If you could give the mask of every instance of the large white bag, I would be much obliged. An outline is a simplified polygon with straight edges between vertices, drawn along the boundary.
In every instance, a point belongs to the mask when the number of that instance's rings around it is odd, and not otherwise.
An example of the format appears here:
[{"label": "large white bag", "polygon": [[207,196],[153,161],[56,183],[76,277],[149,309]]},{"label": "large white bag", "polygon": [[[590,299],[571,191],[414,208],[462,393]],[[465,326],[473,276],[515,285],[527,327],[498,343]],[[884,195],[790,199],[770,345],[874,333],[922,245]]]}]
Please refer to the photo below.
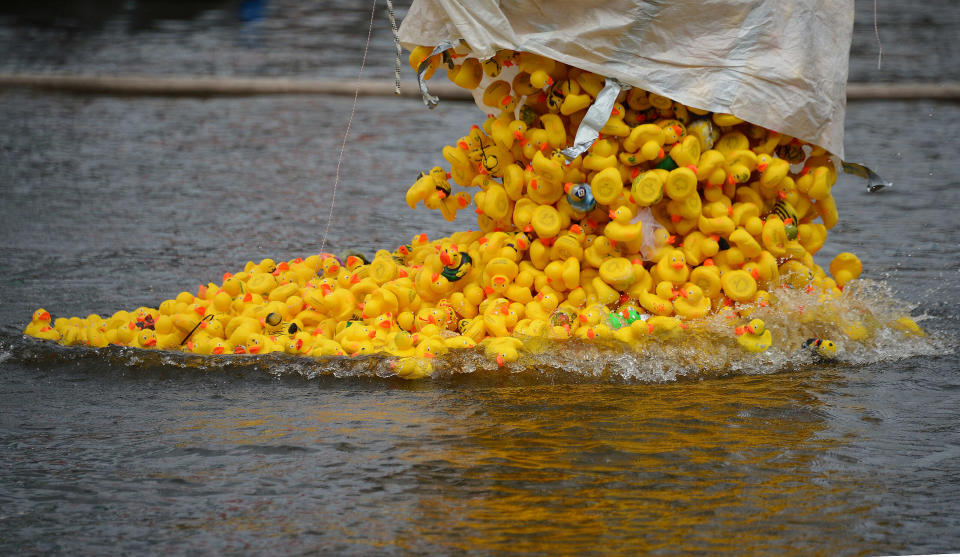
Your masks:
[{"label": "large white bag", "polygon": [[406,48],[463,39],[472,50],[471,55],[485,60],[502,48],[533,52],[670,98],[692,107],[734,115],[748,121],[824,147],[842,159],[846,85],[854,9],[852,0],[415,0],[400,28],[400,40]]}]

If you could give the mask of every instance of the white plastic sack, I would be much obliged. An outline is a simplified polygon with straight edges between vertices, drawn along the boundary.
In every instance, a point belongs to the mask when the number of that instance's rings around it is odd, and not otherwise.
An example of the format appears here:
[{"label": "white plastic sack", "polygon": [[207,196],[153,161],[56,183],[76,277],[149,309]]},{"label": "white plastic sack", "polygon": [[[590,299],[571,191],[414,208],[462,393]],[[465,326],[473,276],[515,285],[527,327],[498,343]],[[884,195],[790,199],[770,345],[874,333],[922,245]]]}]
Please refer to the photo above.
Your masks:
[{"label": "white plastic sack", "polygon": [[854,10],[852,1],[837,0],[593,0],[415,0],[400,28],[400,40],[406,48],[463,39],[472,50],[471,55],[485,60],[501,49],[533,52],[653,92],[696,108],[729,114],[821,146],[842,158],[847,71]]}]

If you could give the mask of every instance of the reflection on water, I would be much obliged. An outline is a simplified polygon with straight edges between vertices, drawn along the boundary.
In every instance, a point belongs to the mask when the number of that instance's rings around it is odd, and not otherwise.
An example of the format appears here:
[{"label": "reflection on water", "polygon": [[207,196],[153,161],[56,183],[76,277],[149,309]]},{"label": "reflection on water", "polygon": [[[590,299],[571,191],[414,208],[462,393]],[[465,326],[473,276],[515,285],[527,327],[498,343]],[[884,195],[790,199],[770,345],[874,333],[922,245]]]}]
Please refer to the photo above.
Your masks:
[{"label": "reflection on water", "polygon": [[[212,399],[202,388],[149,434],[135,432],[129,442],[146,446],[145,458],[123,478],[123,483],[145,483],[142,494],[148,507],[162,500],[167,506],[150,519],[203,540],[231,531],[234,544],[258,551],[272,538],[282,541],[281,552],[314,548],[362,552],[390,547],[409,551],[540,552],[577,554],[600,552],[732,553],[827,552],[838,554],[861,551],[870,543],[850,532],[871,514],[863,499],[878,489],[868,477],[855,477],[825,465],[828,453],[844,449],[847,440],[834,437],[820,395],[834,390],[841,376],[826,368],[797,374],[649,386],[572,385],[494,388],[464,384],[437,389],[350,386],[293,404],[285,396],[304,387],[300,384],[261,386],[259,395],[244,382],[231,381]],[[109,504],[120,512],[136,505],[121,496]],[[91,507],[65,494],[75,514]],[[128,516],[127,530],[149,519]],[[143,419],[131,414],[133,432]],[[157,548],[177,546],[165,537]],[[213,503],[197,507],[197,496]],[[87,466],[103,468],[86,455]],[[139,389],[127,382],[123,392]]]}]

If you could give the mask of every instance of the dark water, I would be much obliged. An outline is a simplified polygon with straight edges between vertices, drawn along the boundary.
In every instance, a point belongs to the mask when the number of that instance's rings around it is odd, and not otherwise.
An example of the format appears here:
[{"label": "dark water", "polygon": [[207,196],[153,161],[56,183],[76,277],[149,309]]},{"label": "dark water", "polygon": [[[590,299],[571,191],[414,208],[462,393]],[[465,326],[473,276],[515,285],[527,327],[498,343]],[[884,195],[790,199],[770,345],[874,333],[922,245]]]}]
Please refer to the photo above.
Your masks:
[{"label": "dark water", "polygon": [[[960,410],[960,359],[955,350],[960,311],[960,234],[955,213],[960,201],[954,132],[960,125],[960,105],[925,101],[853,103],[847,109],[848,158],[869,163],[896,185],[869,196],[859,181],[846,177],[834,189],[842,217],[817,260],[823,266],[839,251],[855,251],[865,263],[864,277],[886,289],[932,333],[929,340],[908,342],[889,336],[825,366],[782,352],[721,373],[700,373],[677,357],[593,354],[560,373],[545,354],[531,364],[497,372],[471,356],[454,361],[436,378],[412,383],[377,376],[382,361],[318,362],[282,358],[205,360],[124,349],[68,349],[24,339],[19,333],[34,308],[42,306],[57,315],[105,314],[159,301],[262,258],[288,259],[318,251],[329,209],[337,156],[353,99],[341,97],[263,97],[215,100],[54,95],[0,90],[0,425],[0,554],[227,553],[447,554],[556,553],[897,554],[960,551]],[[314,32],[290,33],[296,26],[327,28],[345,46],[369,13],[359,7],[294,18],[281,3],[268,3],[262,41],[289,41],[276,50],[237,45],[235,3],[211,3],[197,13],[149,17],[131,23],[137,2],[119,4],[123,17],[75,16],[5,15],[0,36],[31,47],[0,60],[6,69],[131,71],[153,46],[176,62],[140,65],[150,73],[202,73],[211,59],[231,73],[271,74],[272,60],[282,60],[282,75],[310,75],[323,59],[335,75],[355,76],[357,48],[325,52]],[[472,106],[447,102],[430,112],[413,100],[361,98],[346,153],[328,249],[373,251],[425,231],[435,236],[467,226],[398,203],[418,171],[442,161],[439,152],[481,117]],[[922,35],[913,43],[884,43],[884,71],[874,76],[872,10],[859,3],[852,72],[871,79],[950,76],[957,66],[944,63],[935,72],[895,53],[940,52]],[[911,13],[917,29],[950,24],[951,11]],[[390,75],[389,35],[381,32],[372,71]],[[72,35],[69,49],[29,42]],[[249,67],[230,56],[242,50],[254,52]],[[197,44],[212,45],[193,58],[183,51]],[[125,39],[129,58],[112,57]],[[284,35],[266,32],[271,17]],[[881,16],[900,9],[881,3]]]},{"label": "dark water", "polygon": [[[286,0],[9,0],[0,5],[0,71],[136,75],[218,75],[299,77],[303,78],[356,77],[373,3],[344,0],[309,2]],[[856,13],[851,51],[850,80],[859,82],[960,81],[960,43],[953,39],[960,28],[960,8],[954,0],[928,0],[920,4],[904,0],[875,2],[868,0],[854,0]],[[372,42],[365,73],[371,77],[392,78],[394,65],[392,41],[385,0],[378,0]],[[397,21],[403,18],[412,0],[394,0]],[[404,78],[415,77],[404,59]],[[877,68],[881,47],[883,52],[881,68]]]}]

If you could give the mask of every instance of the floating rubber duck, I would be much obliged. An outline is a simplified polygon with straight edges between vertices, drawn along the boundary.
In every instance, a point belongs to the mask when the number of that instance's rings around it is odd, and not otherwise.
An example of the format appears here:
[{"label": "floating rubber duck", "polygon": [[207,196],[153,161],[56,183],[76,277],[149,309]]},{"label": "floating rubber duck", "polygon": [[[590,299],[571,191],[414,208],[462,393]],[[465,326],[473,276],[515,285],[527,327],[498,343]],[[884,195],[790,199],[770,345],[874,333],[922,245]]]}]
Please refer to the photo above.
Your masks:
[{"label": "floating rubber duck", "polygon": [[432,360],[428,358],[412,357],[404,357],[391,363],[390,366],[397,376],[404,379],[412,380],[419,379],[430,376],[434,369]]},{"label": "floating rubber duck", "polygon": [[522,341],[514,337],[487,338],[480,344],[483,346],[485,355],[490,358],[495,360],[500,368],[507,363],[515,362],[519,357],[519,352],[523,345]]},{"label": "floating rubber duck", "polygon": [[687,282],[679,290],[679,297],[673,301],[675,313],[679,316],[685,318],[700,318],[706,316],[711,308],[711,299],[705,296],[703,290],[697,285],[691,282]]},{"label": "floating rubber duck", "polygon": [[738,344],[746,350],[750,352],[762,352],[770,348],[772,344],[772,335],[770,331],[766,329],[765,323],[760,319],[753,319],[746,326],[737,327],[736,331]]},{"label": "floating rubber duck", "polygon": [[146,349],[156,349],[157,341],[154,331],[150,329],[143,329],[137,334],[136,338],[137,346]]},{"label": "floating rubber duck", "polygon": [[832,360],[836,358],[838,346],[832,340],[819,338],[806,339],[802,345],[802,347],[809,350],[821,358],[828,360]]},{"label": "floating rubber duck", "polygon": [[684,326],[680,320],[675,317],[662,315],[654,315],[645,320],[639,320],[635,321],[631,324],[631,328],[634,329],[635,335],[638,338],[645,334],[666,340],[678,338],[682,334]]},{"label": "floating rubber duck", "polygon": [[44,308],[39,308],[33,314],[30,322],[24,329],[23,334],[30,336],[47,340],[59,340],[61,336],[60,332],[55,329],[51,326],[51,315]]}]

